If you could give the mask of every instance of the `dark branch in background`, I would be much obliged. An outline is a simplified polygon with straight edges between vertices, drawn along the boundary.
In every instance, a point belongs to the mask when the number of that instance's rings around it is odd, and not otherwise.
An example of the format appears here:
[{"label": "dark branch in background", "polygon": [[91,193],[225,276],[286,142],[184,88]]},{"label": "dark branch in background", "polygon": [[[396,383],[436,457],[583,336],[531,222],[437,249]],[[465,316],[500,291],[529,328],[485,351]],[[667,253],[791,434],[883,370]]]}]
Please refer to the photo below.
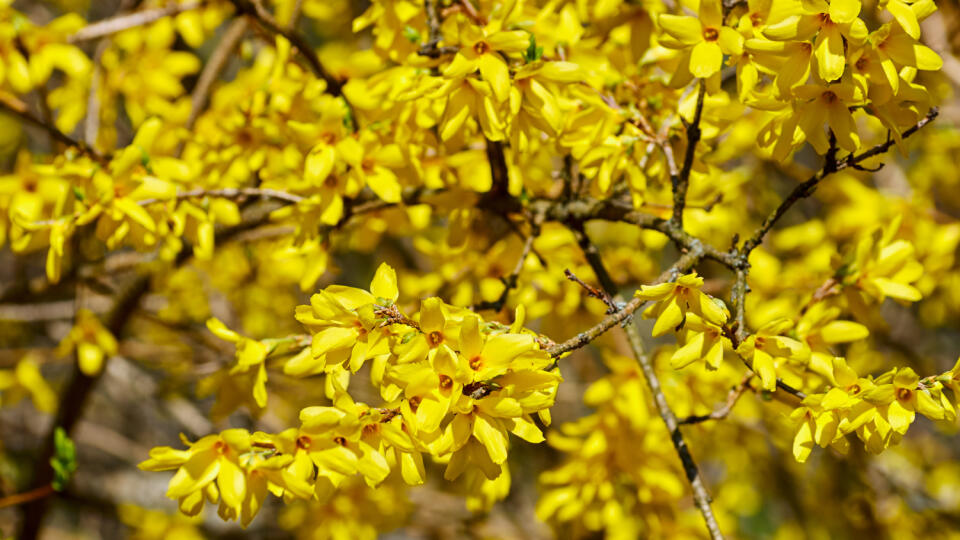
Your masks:
[{"label": "dark branch in background", "polygon": [[[644,375],[658,412],[666,426],[693,492],[694,501],[703,518],[712,539],[716,540],[724,538],[710,506],[711,499],[704,484],[697,465],[691,454],[679,427],[679,422],[669,405],[663,392],[653,364],[646,352],[636,325],[628,321],[624,328],[634,355]],[[615,285],[604,265],[597,249],[581,229],[579,233],[578,242],[584,248],[584,255],[608,296],[612,297],[615,303],[621,301]]]},{"label": "dark branch in background", "polygon": [[314,74],[325,81],[329,93],[342,99],[352,111],[352,107],[342,93],[343,84],[335,77],[325,69],[312,47],[300,33],[292,29],[282,27],[262,5],[259,0],[230,0],[239,13],[250,16],[262,27],[273,34],[282,36],[293,44],[307,62]]},{"label": "dark branch in background", "polygon": [[[586,345],[610,329],[626,320],[646,302],[640,298],[634,297],[623,305],[621,309],[615,313],[609,315],[594,326],[561,343],[547,349],[548,353],[555,358]],[[688,271],[703,257],[702,250],[692,249],[687,253],[683,255],[669,268],[660,275],[654,284],[662,283],[676,279],[680,275]]]},{"label": "dark branch in background", "polygon": [[476,311],[486,310],[501,311],[505,305],[510,292],[517,287],[519,276],[523,269],[527,257],[531,252],[535,240],[539,234],[539,227],[535,225],[530,234],[525,239],[523,248],[515,266],[511,273],[506,277],[500,278],[504,285],[504,289],[498,299],[492,302],[484,301],[474,305],[472,309]]},{"label": "dark branch in background", "polygon": [[193,127],[200,114],[206,106],[211,90],[234,50],[247,31],[249,20],[241,18],[234,21],[224,33],[220,41],[212,52],[198,78],[197,83],[191,95],[191,110],[185,127],[188,131]]},{"label": "dark branch in background", "polygon": [[0,110],[4,110],[31,124],[44,130],[52,137],[58,141],[70,147],[77,148],[80,152],[101,164],[106,164],[108,161],[106,157],[102,155],[82,141],[76,139],[64,133],[52,124],[44,121],[30,113],[26,104],[12,96],[4,94],[0,94]]},{"label": "dark branch in background", "polygon": [[436,0],[424,0],[424,10],[426,14],[426,21],[428,29],[428,39],[426,43],[422,45],[417,54],[433,58],[437,58],[449,54],[454,54],[460,49],[450,46],[440,47],[438,43],[443,39],[440,27],[441,23],[437,10]]},{"label": "dark branch in background", "polygon": [[116,16],[101,20],[86,26],[67,38],[69,43],[77,43],[102,37],[136,27],[148,24],[163,18],[202,7],[204,3],[198,1],[179,4],[175,3],[165,7],[144,10]]},{"label": "dark branch in background", "polygon": [[750,381],[754,375],[753,373],[748,373],[737,386],[733,387],[728,394],[727,399],[723,406],[706,415],[692,415],[679,420],[679,424],[692,424],[705,422],[711,420],[718,420],[726,418],[730,413],[735,405],[746,389],[750,388]]},{"label": "dark branch in background", "polygon": [[565,269],[564,274],[567,279],[576,283],[583,288],[589,297],[597,298],[603,302],[608,306],[608,314],[614,313],[619,309],[615,301],[604,291],[586,283],[572,272],[568,269]]},{"label": "dark branch in background", "polygon": [[687,191],[689,186],[689,179],[695,155],[696,147],[701,137],[700,125],[705,95],[705,82],[702,78],[699,82],[696,105],[693,119],[686,127],[687,145],[682,166],[677,176],[671,178],[672,182],[674,203],[672,216],[671,220],[682,230],[683,224],[683,212],[686,202]]},{"label": "dark branch in background", "polygon": [[[883,154],[895,144],[894,139],[888,138],[885,142],[877,145],[859,154],[852,154],[838,161],[832,162],[828,159],[824,167],[807,180],[797,186],[787,197],[766,219],[741,249],[741,256],[745,258],[762,242],[765,236],[782,216],[798,201],[810,196],[814,192],[820,181],[831,174],[845,169],[849,167],[854,168],[861,162],[870,158]],[[934,106],[919,122],[902,133],[900,138],[905,139],[914,134],[937,117],[939,111]]]}]

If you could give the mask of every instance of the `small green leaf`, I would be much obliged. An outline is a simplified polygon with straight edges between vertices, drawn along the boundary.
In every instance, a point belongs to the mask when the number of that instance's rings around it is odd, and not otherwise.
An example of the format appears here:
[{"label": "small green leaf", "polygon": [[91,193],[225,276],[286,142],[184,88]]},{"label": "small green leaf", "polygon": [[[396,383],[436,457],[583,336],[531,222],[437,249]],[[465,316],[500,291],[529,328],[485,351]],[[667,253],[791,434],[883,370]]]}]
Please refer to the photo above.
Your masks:
[{"label": "small green leaf", "polygon": [[419,32],[415,29],[408,25],[404,27],[403,31],[403,35],[406,39],[412,43],[419,43],[421,40],[421,36]]},{"label": "small green leaf", "polygon": [[526,62],[528,63],[536,61],[542,58],[543,54],[543,47],[538,47],[536,41],[535,35],[531,33],[528,48],[523,52],[523,56]]},{"label": "small green leaf", "polygon": [[55,455],[51,458],[50,463],[54,473],[54,477],[51,482],[53,489],[57,491],[63,491],[70,480],[77,467],[75,447],[73,442],[62,428],[58,426],[54,433],[54,445]]},{"label": "small green leaf", "polygon": [[76,186],[73,186],[73,192],[75,196],[75,198],[81,202],[85,200],[85,196],[83,192]]}]

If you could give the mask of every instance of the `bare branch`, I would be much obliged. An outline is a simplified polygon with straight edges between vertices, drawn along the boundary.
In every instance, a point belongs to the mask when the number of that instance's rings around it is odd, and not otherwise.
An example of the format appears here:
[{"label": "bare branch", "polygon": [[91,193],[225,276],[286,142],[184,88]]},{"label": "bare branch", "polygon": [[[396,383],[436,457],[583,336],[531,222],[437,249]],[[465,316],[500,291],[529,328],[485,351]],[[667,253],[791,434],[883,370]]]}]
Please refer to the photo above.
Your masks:
[{"label": "bare branch", "polygon": [[[765,236],[782,216],[798,201],[810,196],[814,192],[820,181],[831,174],[849,167],[854,167],[863,161],[884,153],[896,143],[889,137],[885,142],[877,145],[859,154],[852,154],[839,161],[828,159],[824,167],[807,180],[797,186],[787,197],[764,221],[742,248],[741,254],[744,258],[763,241]],[[936,118],[938,114],[938,109],[934,107],[919,122],[902,133],[900,138],[905,139],[911,136]]]},{"label": "bare branch", "polygon": [[735,405],[746,389],[750,388],[750,380],[754,377],[754,373],[748,373],[737,386],[733,387],[728,394],[727,399],[723,406],[706,415],[692,415],[679,420],[679,424],[691,424],[700,423],[711,420],[718,420],[726,418],[730,413]]},{"label": "bare branch", "polygon": [[70,147],[76,148],[82,153],[88,156],[92,159],[102,164],[106,164],[108,159],[82,141],[75,139],[59,130],[56,126],[41,119],[29,112],[27,105],[15,97],[4,93],[0,93],[0,110],[4,110],[25,121],[44,130],[58,141]]},{"label": "bare branch", "polygon": [[701,137],[700,125],[705,95],[705,82],[702,78],[699,83],[694,117],[690,123],[686,125],[687,145],[683,163],[679,173],[675,176],[671,175],[674,200],[673,212],[671,220],[676,223],[681,230],[683,225],[683,212],[686,202],[686,197],[689,184],[689,179],[697,145]]},{"label": "bare branch", "polygon": [[163,18],[202,7],[204,3],[199,1],[180,4],[175,2],[167,6],[153,9],[149,9],[107,18],[82,28],[68,38],[68,43],[77,43],[98,38],[136,27],[145,25]]}]

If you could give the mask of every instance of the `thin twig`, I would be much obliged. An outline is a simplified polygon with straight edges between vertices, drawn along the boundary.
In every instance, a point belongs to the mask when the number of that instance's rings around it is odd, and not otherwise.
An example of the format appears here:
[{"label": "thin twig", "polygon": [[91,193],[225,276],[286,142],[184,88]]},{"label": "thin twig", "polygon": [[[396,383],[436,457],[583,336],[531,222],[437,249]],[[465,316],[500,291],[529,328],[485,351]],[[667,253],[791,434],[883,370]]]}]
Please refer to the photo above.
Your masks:
[{"label": "thin twig", "polygon": [[523,248],[515,266],[510,274],[506,277],[500,277],[504,285],[504,289],[496,301],[489,302],[485,301],[478,303],[473,306],[473,310],[477,311],[486,310],[501,311],[505,305],[510,292],[517,287],[519,276],[522,271],[525,262],[533,247],[533,244],[539,234],[539,227],[535,225],[532,231],[525,239]]},{"label": "thin twig", "polygon": [[39,487],[26,492],[15,494],[0,498],[0,508],[4,508],[23,504],[47,497],[55,492],[52,485],[48,485]]},{"label": "thin twig", "polygon": [[8,94],[0,93],[0,110],[4,110],[35,126],[41,128],[57,140],[70,147],[75,147],[82,153],[102,164],[106,164],[108,159],[82,141],[76,139],[64,133],[51,123],[48,123],[30,113],[26,104],[14,97]]},{"label": "thin twig", "polygon": [[[741,250],[741,255],[745,257],[762,242],[765,236],[782,216],[798,201],[810,196],[814,192],[820,181],[833,173],[847,168],[856,166],[863,161],[884,153],[896,143],[889,137],[885,142],[877,145],[859,154],[852,154],[838,161],[829,159],[821,169],[807,180],[797,186],[765,220],[745,244]],[[934,107],[929,111],[925,117],[901,134],[902,139],[908,138],[935,119],[938,114],[938,109]]]},{"label": "thin twig", "polygon": [[204,2],[173,3],[164,7],[144,10],[112,17],[98,21],[79,30],[68,38],[68,43],[77,43],[109,35],[132,28],[145,25],[163,18],[202,7]]},{"label": "thin twig", "polygon": [[[552,357],[557,357],[574,350],[584,347],[610,329],[626,320],[636,311],[647,302],[643,299],[636,297],[626,302],[620,310],[607,316],[596,325],[563,342],[550,347],[547,351]],[[659,276],[655,284],[671,281],[694,266],[703,256],[703,251],[695,247],[679,258],[669,269],[668,269]]]},{"label": "thin twig", "polygon": [[[703,518],[712,539],[717,540],[723,537],[711,507],[711,498],[707,491],[697,465],[691,454],[682,434],[675,414],[670,407],[663,392],[652,362],[644,349],[642,339],[635,324],[628,323],[624,327],[631,348],[645,378],[652,395],[654,403],[671,436],[674,447],[681,462],[693,492],[694,501]],[[613,297],[615,302],[621,301],[614,284],[595,247],[584,234],[583,244],[590,246],[584,254],[607,294]]]},{"label": "thin twig", "polygon": [[672,182],[674,201],[672,219],[682,230],[683,222],[683,212],[686,201],[687,192],[689,185],[689,179],[695,155],[696,147],[701,137],[701,130],[700,126],[705,94],[705,82],[702,78],[699,83],[697,98],[693,119],[686,127],[687,145],[682,166],[677,176],[671,178]]},{"label": "thin twig", "polygon": [[748,373],[739,384],[735,386],[731,389],[723,406],[706,415],[691,415],[679,420],[678,424],[692,424],[705,422],[711,420],[718,420],[726,418],[731,412],[733,408],[746,389],[750,387],[749,382],[754,377],[754,373]]},{"label": "thin twig", "polygon": [[199,76],[191,96],[191,111],[185,126],[187,130],[192,129],[201,112],[205,107],[214,83],[219,76],[237,45],[243,37],[248,27],[248,20],[242,18],[234,21],[226,30],[217,46],[211,54]]},{"label": "thin twig", "polygon": [[346,99],[342,94],[342,82],[336,78],[323,66],[314,50],[302,35],[295,30],[281,26],[262,5],[259,0],[230,0],[238,12],[251,17],[262,27],[273,34],[282,36],[293,44],[307,62],[316,76],[323,79],[327,85],[327,89],[332,95],[341,97],[346,103]]}]

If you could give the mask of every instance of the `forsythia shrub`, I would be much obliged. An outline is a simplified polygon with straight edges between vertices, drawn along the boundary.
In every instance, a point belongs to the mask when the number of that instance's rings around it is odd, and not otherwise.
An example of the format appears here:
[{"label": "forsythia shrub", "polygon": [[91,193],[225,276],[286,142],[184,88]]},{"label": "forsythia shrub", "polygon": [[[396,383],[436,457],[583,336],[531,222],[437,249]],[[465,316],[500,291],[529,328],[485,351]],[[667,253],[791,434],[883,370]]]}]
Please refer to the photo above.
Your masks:
[{"label": "forsythia shrub", "polygon": [[[960,382],[960,271],[960,215],[955,40],[957,9],[927,0],[410,0],[0,1],[0,342],[0,499],[3,533],[34,539],[44,526],[81,528],[148,539],[216,538],[226,530],[202,517],[208,503],[253,537],[370,538],[401,527],[410,536],[560,537],[953,538],[960,513],[960,445],[955,438]],[[44,520],[47,509],[99,518]],[[137,490],[118,491],[115,474]]]}]

